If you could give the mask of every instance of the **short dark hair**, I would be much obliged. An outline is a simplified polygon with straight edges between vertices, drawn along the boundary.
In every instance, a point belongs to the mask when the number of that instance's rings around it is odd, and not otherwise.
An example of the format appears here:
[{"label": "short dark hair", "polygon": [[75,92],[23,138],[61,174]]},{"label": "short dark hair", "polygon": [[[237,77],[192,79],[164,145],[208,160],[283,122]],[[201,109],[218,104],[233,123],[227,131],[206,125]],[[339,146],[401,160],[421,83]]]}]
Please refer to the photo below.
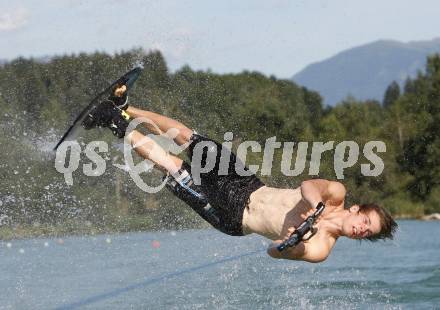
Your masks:
[{"label": "short dark hair", "polygon": [[377,213],[380,219],[381,228],[380,232],[371,236],[364,238],[373,242],[380,240],[389,239],[393,239],[395,233],[397,229],[398,225],[387,210],[374,203],[369,203],[367,204],[363,204],[359,205],[359,212],[364,214],[368,214],[373,211]]}]

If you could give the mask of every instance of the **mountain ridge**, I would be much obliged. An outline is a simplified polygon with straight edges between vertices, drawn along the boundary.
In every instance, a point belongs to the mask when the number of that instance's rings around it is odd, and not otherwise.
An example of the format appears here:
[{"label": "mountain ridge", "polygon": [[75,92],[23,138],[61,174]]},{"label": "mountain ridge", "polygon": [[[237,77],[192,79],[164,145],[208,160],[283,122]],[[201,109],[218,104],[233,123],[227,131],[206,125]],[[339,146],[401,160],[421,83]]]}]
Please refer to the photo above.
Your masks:
[{"label": "mountain ridge", "polygon": [[403,42],[383,39],[344,50],[326,59],[309,65],[293,76],[292,80],[299,84],[317,91],[323,96],[326,104],[333,105],[350,95],[362,100],[372,99],[381,100],[386,87],[394,80],[402,86],[407,78],[416,76],[418,71],[423,71],[427,56],[440,51],[440,37],[427,41],[415,41]]}]

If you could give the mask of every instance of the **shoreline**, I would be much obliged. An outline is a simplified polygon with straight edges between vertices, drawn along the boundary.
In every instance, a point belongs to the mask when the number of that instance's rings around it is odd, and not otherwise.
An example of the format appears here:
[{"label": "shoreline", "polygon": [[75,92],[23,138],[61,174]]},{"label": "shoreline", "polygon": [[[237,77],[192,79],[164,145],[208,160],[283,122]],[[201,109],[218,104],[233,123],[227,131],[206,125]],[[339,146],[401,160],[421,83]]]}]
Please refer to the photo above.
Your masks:
[{"label": "shoreline", "polygon": [[[165,227],[156,227],[147,219],[138,219],[129,218],[119,221],[110,226],[100,226],[94,225],[89,222],[82,222],[74,221],[66,223],[53,225],[27,225],[5,226],[0,226],[0,241],[5,241],[36,238],[60,238],[68,236],[88,236],[134,232],[151,232],[169,229]],[[433,221],[440,221],[440,212],[422,216],[399,215],[394,217],[397,220]],[[177,227],[173,230],[199,229],[207,228],[207,226],[203,225],[200,227]]]},{"label": "shoreline", "polygon": [[411,220],[430,221],[440,221],[440,213],[430,213],[432,214],[420,215],[416,216],[408,214],[403,214],[392,216],[397,220]]}]

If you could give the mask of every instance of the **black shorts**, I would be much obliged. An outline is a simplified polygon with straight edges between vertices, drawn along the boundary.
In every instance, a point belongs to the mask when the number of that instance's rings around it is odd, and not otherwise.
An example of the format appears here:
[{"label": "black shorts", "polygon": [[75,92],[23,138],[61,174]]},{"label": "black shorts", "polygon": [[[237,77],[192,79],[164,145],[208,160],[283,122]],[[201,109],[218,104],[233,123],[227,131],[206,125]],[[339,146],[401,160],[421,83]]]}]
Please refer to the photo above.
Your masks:
[{"label": "black shorts", "polygon": [[[240,175],[235,171],[236,163],[242,166],[244,170],[248,170],[239,159],[228,149],[223,150],[230,156],[228,168],[224,175],[219,175],[219,171],[222,146],[221,144],[201,135],[194,133],[191,138],[191,143],[187,149],[189,157],[192,161],[194,154],[194,149],[199,142],[208,142],[215,144],[216,148],[210,147],[205,147],[201,149],[202,153],[201,167],[205,167],[207,163],[213,165],[213,169],[206,173],[200,173],[200,184],[199,188],[202,194],[206,197],[210,204],[215,210],[217,215],[220,220],[220,224],[212,225],[226,234],[238,236],[243,235],[242,222],[244,209],[248,206],[250,195],[255,191],[265,185],[254,174],[247,176]],[[190,164],[184,162],[182,167],[192,174]],[[209,163],[209,158],[215,158],[215,163]],[[209,152],[216,152],[210,156]]]}]

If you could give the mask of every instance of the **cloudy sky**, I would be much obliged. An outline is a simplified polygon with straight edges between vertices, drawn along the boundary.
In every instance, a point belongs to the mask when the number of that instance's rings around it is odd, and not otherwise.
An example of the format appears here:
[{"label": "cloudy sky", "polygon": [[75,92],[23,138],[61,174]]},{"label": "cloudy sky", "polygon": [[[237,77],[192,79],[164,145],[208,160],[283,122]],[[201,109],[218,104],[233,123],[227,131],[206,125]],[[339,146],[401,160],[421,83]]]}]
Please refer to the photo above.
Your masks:
[{"label": "cloudy sky", "polygon": [[243,0],[202,1],[168,0],[149,1],[145,0],[0,0],[0,59],[12,59],[19,56],[38,57],[71,53],[101,51],[113,52],[137,47],[162,50],[170,68],[174,70],[187,63],[194,69],[210,69],[219,73],[255,70],[283,78],[290,77],[306,65],[329,57],[342,50],[380,39],[393,39],[402,41],[425,40],[440,37],[440,0],[374,0],[364,1],[342,0]]}]

